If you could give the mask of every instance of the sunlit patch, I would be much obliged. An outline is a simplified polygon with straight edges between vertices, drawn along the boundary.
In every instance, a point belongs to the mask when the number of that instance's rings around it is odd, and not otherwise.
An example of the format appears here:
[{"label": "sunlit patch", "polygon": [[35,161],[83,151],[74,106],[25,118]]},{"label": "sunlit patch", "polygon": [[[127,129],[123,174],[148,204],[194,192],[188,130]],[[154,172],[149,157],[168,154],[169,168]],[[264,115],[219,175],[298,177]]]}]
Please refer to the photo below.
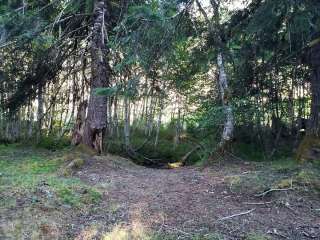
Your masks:
[{"label": "sunlit patch", "polygon": [[[28,217],[29,221],[22,219],[17,219],[0,224],[0,239],[25,239],[26,236],[28,236],[32,239],[44,239],[42,240],[48,239],[53,240],[60,239],[61,233],[59,227],[57,223],[48,219],[36,217],[34,218],[30,215]],[[23,213],[26,214],[28,213]]]},{"label": "sunlit patch", "polygon": [[181,162],[177,162],[173,163],[168,163],[168,167],[171,169],[178,168],[183,166],[183,163]]},{"label": "sunlit patch", "polygon": [[94,239],[94,238],[98,233],[97,227],[95,226],[89,226],[82,230],[80,234],[74,239],[77,240],[89,240]]},{"label": "sunlit patch", "polygon": [[135,221],[129,226],[120,225],[116,225],[111,231],[104,234],[102,238],[104,240],[151,240],[151,238],[146,227],[140,222]]}]

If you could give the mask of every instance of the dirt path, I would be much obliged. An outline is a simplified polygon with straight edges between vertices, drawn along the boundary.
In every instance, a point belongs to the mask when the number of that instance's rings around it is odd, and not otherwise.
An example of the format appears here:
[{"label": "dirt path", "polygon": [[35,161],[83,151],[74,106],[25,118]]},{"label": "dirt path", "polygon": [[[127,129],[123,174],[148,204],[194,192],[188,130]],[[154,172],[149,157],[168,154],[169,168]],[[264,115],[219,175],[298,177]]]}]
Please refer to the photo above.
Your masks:
[{"label": "dirt path", "polygon": [[[157,233],[173,234],[181,239],[192,239],[197,234],[204,236],[208,234],[219,234],[224,239],[247,239],[248,235],[255,236],[267,236],[272,239],[320,239],[320,220],[319,213],[320,205],[318,199],[293,191],[285,191],[273,194],[262,199],[249,194],[234,192],[230,186],[230,177],[245,175],[255,171],[255,166],[248,164],[228,164],[228,166],[216,166],[202,170],[194,167],[187,167],[169,170],[163,169],[152,169],[134,165],[125,159],[116,159],[110,157],[96,157],[93,162],[77,174],[82,180],[101,189],[104,193],[103,200],[97,212],[80,218],[82,222],[78,226],[87,225],[94,222],[104,226],[104,231],[109,232],[110,236],[118,236],[123,229],[128,229],[139,237],[147,229],[151,229]],[[85,239],[85,232],[82,227],[82,233],[78,234],[78,239]],[[222,218],[240,214],[227,219]]]}]

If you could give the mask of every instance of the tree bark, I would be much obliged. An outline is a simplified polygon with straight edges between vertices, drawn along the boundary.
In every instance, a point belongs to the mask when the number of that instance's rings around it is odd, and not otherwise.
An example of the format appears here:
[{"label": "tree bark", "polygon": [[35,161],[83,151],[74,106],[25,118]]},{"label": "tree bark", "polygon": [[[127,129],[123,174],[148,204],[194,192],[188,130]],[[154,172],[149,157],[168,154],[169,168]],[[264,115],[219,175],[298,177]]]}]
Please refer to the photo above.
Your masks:
[{"label": "tree bark", "polygon": [[124,134],[125,146],[127,153],[130,149],[130,106],[129,97],[127,96],[125,96],[124,105]]},{"label": "tree bark", "polygon": [[319,137],[320,131],[319,121],[320,119],[320,44],[316,44],[318,45],[312,47],[310,51],[310,65],[312,70],[311,83],[311,92],[312,96],[311,101],[311,113],[308,126],[307,133],[307,134],[311,136],[315,136]]},{"label": "tree bark", "polygon": [[44,87],[40,86],[38,88],[38,96],[37,100],[38,100],[37,119],[37,137],[36,139],[38,144],[40,140],[42,135],[42,128],[43,110],[43,103],[44,105],[43,98],[43,88]]},{"label": "tree bark", "polygon": [[159,100],[159,110],[157,123],[156,134],[154,146],[157,147],[159,139],[159,135],[162,121],[163,107],[164,103],[163,105],[163,96],[160,95]]},{"label": "tree bark", "polygon": [[215,39],[217,45],[219,49],[217,60],[217,64],[219,72],[219,85],[222,102],[225,114],[225,118],[224,127],[219,145],[219,149],[224,149],[225,147],[233,138],[234,122],[233,112],[231,103],[229,101],[231,97],[231,92],[228,85],[228,81],[223,61],[222,51],[224,43],[223,43],[221,35],[220,12],[219,14],[220,2],[221,1],[209,0],[213,10],[213,18],[209,20],[209,17],[202,6],[199,0],[196,0],[196,3],[208,26],[209,33],[212,39]]},{"label": "tree bark", "polygon": [[228,82],[227,77],[224,66],[222,54],[220,53],[219,52],[217,59],[217,63],[219,71],[219,84],[222,103],[224,109],[225,115],[225,120],[224,127],[221,139],[219,144],[220,148],[224,148],[226,144],[232,140],[234,127],[234,120],[232,107],[229,101],[230,95],[230,90],[228,86]]},{"label": "tree bark", "polygon": [[100,154],[102,151],[104,134],[106,129],[107,111],[107,98],[104,96],[99,96],[95,95],[95,90],[98,88],[109,87],[109,72],[107,66],[107,62],[106,58],[108,53],[106,47],[104,36],[105,35],[104,30],[105,29],[104,22],[106,10],[106,6],[104,0],[94,0],[93,29],[92,29],[91,58],[91,78],[90,87],[91,91],[88,105],[87,114],[82,141],[86,145],[94,149]]}]

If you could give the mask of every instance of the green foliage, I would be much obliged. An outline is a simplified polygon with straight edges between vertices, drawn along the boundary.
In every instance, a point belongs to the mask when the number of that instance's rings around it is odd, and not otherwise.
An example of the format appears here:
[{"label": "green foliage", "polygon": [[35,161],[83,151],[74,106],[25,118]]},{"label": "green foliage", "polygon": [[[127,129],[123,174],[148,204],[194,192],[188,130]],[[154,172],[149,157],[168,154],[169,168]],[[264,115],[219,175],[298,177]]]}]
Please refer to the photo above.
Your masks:
[{"label": "green foliage", "polygon": [[236,156],[238,156],[243,159],[245,159],[251,161],[257,161],[257,162],[266,160],[266,156],[264,154],[264,149],[262,149],[261,145],[256,144],[252,143],[247,144],[247,143],[240,142],[236,142],[233,146],[233,150]]},{"label": "green foliage", "polygon": [[99,96],[106,96],[110,97],[116,95],[118,91],[118,87],[112,87],[108,88],[96,88],[95,90],[95,94]]},{"label": "green foliage", "polygon": [[60,150],[70,146],[70,139],[67,137],[58,138],[54,136],[42,136],[37,145],[39,147],[44,148],[50,150]]},{"label": "green foliage", "polygon": [[[159,134],[159,141],[156,147],[154,144],[154,140],[150,138],[150,140],[146,142],[146,137],[143,131],[138,129],[131,134],[131,141],[133,149],[139,149],[138,153],[142,155],[152,159],[156,159],[156,162],[160,164],[179,162],[186,153],[193,147],[193,143],[183,139],[181,141],[175,148],[174,145],[174,130],[169,127],[161,127]],[[124,151],[124,143],[122,135],[120,139],[112,140],[107,141],[107,145],[106,147],[110,153],[123,155]],[[200,156],[197,154],[192,154],[188,159],[187,164],[190,165],[200,160]]]}]

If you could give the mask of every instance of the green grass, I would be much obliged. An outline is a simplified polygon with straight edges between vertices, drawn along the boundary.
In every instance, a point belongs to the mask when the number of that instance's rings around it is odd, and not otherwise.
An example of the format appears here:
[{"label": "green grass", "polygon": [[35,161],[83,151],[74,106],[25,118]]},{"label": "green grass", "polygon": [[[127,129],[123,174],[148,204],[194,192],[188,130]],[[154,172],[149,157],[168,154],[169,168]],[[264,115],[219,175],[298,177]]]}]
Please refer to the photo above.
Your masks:
[{"label": "green grass", "polygon": [[268,189],[282,189],[293,188],[298,191],[299,190],[305,191],[306,189],[317,194],[320,193],[320,169],[316,163],[307,163],[301,164],[294,159],[287,158],[283,158],[275,161],[256,163],[256,169],[245,174],[230,176],[227,178],[231,191],[241,193],[252,195],[263,192]]},{"label": "green grass", "polygon": [[298,171],[297,170],[302,167],[301,166],[295,159],[289,158],[282,158],[271,162],[271,170],[281,173],[289,173],[294,171]]},{"label": "green grass", "polygon": [[[38,198],[37,193],[42,186],[45,186],[46,190],[62,204],[67,204],[73,207],[80,207],[85,204],[91,204],[99,202],[101,198],[101,194],[98,190],[84,184],[77,178],[65,178],[59,177],[56,173],[63,163],[62,158],[56,158],[46,151],[34,151],[30,148],[26,149],[15,145],[4,146],[0,144],[0,196],[6,201],[11,198],[9,205],[11,205],[14,201],[14,197],[20,195],[25,195],[25,197]],[[2,202],[2,206],[8,204],[3,202]]]}]

